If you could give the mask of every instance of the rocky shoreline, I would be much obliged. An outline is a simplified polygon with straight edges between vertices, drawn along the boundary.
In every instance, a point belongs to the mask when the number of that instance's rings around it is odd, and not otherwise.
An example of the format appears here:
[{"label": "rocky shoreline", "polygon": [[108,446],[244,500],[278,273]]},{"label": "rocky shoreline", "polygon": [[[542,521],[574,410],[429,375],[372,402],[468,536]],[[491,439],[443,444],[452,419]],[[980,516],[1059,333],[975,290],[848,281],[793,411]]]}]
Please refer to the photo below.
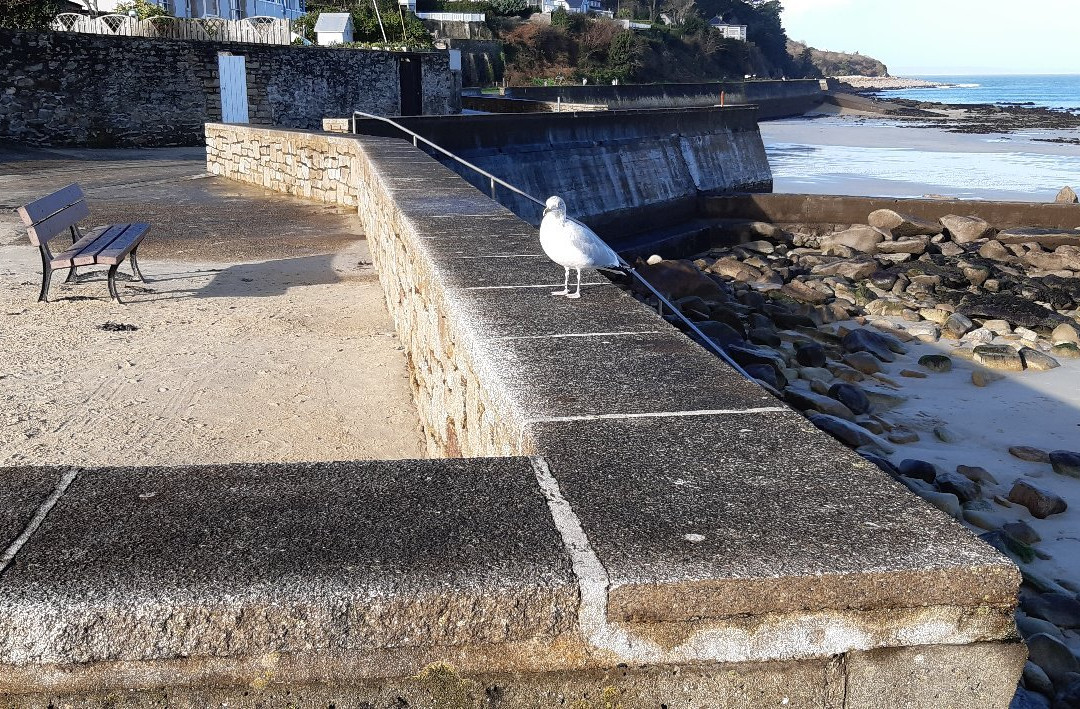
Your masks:
[{"label": "rocky shoreline", "polygon": [[829,78],[853,90],[860,92],[864,91],[869,92],[918,88],[938,88],[950,85],[942,83],[919,79],[885,76],[876,77],[872,76],[851,75],[833,77]]},{"label": "rocky shoreline", "polygon": [[[957,519],[1016,562],[1024,576],[1017,623],[1032,653],[1016,698],[1022,707],[1080,706],[1080,577],[1044,570],[1054,555],[1045,550],[1062,539],[1061,520],[1072,520],[1068,498],[1080,475],[1080,434],[1061,436],[1070,446],[1046,451],[1028,440],[1002,441],[999,458],[986,458],[985,451],[965,448],[944,402],[918,403],[909,392],[961,387],[976,410],[993,407],[1007,422],[1012,412],[992,397],[995,390],[1029,376],[1062,377],[1058,386],[1075,392],[1080,385],[1080,230],[998,229],[979,218],[957,215],[931,221],[880,209],[857,225],[778,225],[748,222],[727,225],[731,245],[714,248],[692,260],[664,260],[657,256],[638,264],[642,274],[764,387],[927,501]],[[903,450],[928,451],[935,445],[949,448],[948,467]]]}]

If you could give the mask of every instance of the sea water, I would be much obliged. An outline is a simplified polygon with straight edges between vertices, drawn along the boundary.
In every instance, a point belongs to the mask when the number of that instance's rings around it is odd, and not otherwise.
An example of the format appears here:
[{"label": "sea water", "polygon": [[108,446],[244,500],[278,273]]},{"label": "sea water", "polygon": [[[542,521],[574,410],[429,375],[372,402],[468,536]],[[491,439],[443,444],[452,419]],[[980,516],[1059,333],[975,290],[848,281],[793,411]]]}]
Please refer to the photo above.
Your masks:
[{"label": "sea water", "polygon": [[908,89],[878,92],[878,98],[900,98],[921,101],[955,104],[1029,103],[1039,107],[1080,110],[1080,75],[930,75],[911,77],[944,84],[938,88]]}]

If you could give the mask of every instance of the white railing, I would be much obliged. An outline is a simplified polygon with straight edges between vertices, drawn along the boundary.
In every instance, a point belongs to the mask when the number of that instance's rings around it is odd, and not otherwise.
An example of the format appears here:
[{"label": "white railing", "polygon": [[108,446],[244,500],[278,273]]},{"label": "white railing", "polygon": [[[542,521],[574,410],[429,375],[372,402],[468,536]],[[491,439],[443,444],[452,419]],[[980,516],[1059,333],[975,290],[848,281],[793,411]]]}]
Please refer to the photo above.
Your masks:
[{"label": "white railing", "polygon": [[235,20],[229,20],[217,17],[181,18],[162,16],[141,20],[123,15],[106,15],[94,18],[74,13],[64,13],[57,16],[51,25],[52,30],[119,36],[133,36],[206,41],[238,42],[264,44],[285,45],[291,44],[292,36],[288,20],[274,17],[259,16]]},{"label": "white railing", "polygon": [[486,13],[466,13],[444,12],[417,12],[417,18],[444,21],[473,22],[486,22]]}]

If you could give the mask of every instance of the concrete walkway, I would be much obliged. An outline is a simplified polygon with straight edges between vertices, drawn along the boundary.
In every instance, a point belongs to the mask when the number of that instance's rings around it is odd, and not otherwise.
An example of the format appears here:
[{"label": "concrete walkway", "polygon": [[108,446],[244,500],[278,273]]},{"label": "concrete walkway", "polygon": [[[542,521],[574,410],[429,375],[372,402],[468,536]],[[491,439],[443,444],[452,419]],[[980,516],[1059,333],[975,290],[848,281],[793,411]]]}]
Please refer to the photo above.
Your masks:
[{"label": "concrete walkway", "polygon": [[[424,450],[409,386],[407,367],[356,217],[347,209],[304,201],[206,176],[202,149],[42,151],[0,145],[0,341],[0,464],[165,464],[418,458]],[[76,180],[85,187],[93,214],[87,225],[138,220],[153,224],[139,257],[147,284],[121,281],[122,306],[109,302],[103,272],[85,275],[78,285],[63,285],[63,271],[54,279],[50,304],[36,304],[41,262],[12,209]]]}]

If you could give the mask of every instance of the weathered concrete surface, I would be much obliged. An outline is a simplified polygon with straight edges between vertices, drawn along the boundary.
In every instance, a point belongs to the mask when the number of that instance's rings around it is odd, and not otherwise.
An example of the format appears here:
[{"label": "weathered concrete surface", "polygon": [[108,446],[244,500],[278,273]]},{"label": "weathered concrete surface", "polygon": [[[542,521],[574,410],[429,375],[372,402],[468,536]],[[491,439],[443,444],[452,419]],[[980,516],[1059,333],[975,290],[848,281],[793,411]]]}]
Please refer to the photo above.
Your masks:
[{"label": "weathered concrete surface", "polygon": [[0,508],[0,550],[8,549],[23,532],[30,523],[39,509],[53,493],[65,473],[62,469],[26,467],[11,472],[0,495],[3,499],[3,504]]},{"label": "weathered concrete surface", "polygon": [[[537,477],[570,558],[579,587],[578,631],[597,664],[683,668],[694,663],[777,661],[800,683],[795,659],[824,659],[868,649],[930,645],[943,649],[984,642],[996,661],[915,689],[914,706],[934,706],[941,682],[991,686],[988,672],[1014,683],[1021,668],[1011,616],[1020,575],[1008,561],[821,434],[650,313],[645,306],[587,272],[582,303],[601,298],[608,312],[593,329],[566,313],[566,300],[535,295],[561,283],[562,269],[532,256],[536,246],[505,211],[485,205],[446,172],[441,175],[400,141],[209,126],[211,170],[290,192],[302,183],[294,166],[297,154],[334,154],[333,170],[348,167],[348,180],[323,198],[355,200],[370,237],[390,306],[412,357],[418,403],[432,451],[441,455],[538,453]],[[525,323],[511,326],[502,311],[520,297],[532,306]],[[282,156],[268,163],[251,160],[265,140]],[[996,695],[986,706],[1006,706],[1012,691]],[[842,691],[835,702],[814,700],[817,706],[846,706]]]},{"label": "weathered concrete surface", "polygon": [[[33,690],[88,691],[105,687],[155,688],[170,675],[243,684],[281,674],[296,685],[335,677],[356,679],[409,676],[440,660],[476,674],[497,660],[500,668],[541,669],[575,663],[574,639],[562,640],[576,625],[577,590],[565,552],[527,459],[462,460],[95,469],[82,472],[0,579],[0,694]],[[0,469],[0,493],[5,509],[20,504],[40,487],[21,470]]]},{"label": "weathered concrete surface", "polygon": [[[752,107],[722,108],[667,110],[408,117],[398,121],[403,125],[530,194],[545,198],[555,193],[563,197],[575,218],[582,219],[604,234],[630,234],[686,221],[696,214],[699,194],[771,190],[772,177]],[[497,188],[496,199],[528,222],[539,224],[541,207],[502,188]],[[491,194],[489,180],[451,160],[443,159],[444,164],[487,195]],[[357,129],[362,134],[401,138],[401,131],[378,121],[359,121]]]}]

